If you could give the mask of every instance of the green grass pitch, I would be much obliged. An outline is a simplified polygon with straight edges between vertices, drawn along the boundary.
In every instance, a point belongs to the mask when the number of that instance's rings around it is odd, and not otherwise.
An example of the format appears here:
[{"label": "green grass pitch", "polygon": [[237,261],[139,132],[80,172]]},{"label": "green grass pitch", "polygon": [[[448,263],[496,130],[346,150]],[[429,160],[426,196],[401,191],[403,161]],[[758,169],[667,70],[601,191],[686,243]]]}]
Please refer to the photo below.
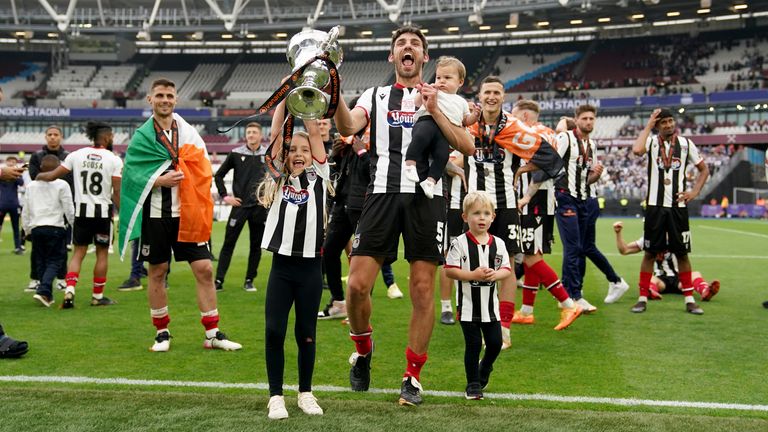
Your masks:
[{"label": "green grass pitch", "polygon": [[[551,330],[559,317],[555,302],[547,292],[540,292],[536,304],[536,325],[512,327],[513,345],[497,361],[484,401],[464,401],[463,342],[460,327],[436,324],[421,382],[428,392],[423,405],[415,409],[398,407],[396,393],[405,364],[404,354],[410,308],[407,298],[408,266],[402,259],[394,265],[398,285],[407,294],[404,300],[389,300],[380,277],[373,292],[373,327],[377,350],[373,361],[372,388],[381,390],[362,394],[348,392],[348,357],[354,347],[340,321],[319,321],[314,390],[327,414],[320,418],[304,416],[295,405],[295,391],[286,391],[290,419],[276,424],[267,420],[264,351],[264,297],[271,258],[264,254],[254,294],[241,290],[247,255],[247,232],[241,236],[223,291],[218,295],[222,330],[245,347],[242,351],[229,353],[202,349],[203,331],[195,301],[193,278],[186,263],[173,263],[169,295],[173,349],[167,353],[149,353],[153,335],[145,291],[121,293],[114,289],[128,274],[129,265],[112,254],[106,294],[120,303],[114,307],[94,308],[87,305],[94,255],[86,256],[74,311],[40,308],[23,289],[28,281],[29,257],[12,255],[12,241],[7,223],[0,246],[3,279],[0,283],[0,321],[11,336],[30,341],[30,352],[20,360],[0,360],[0,431],[97,430],[141,431],[154,430],[409,430],[415,426],[422,430],[740,430],[768,431],[768,344],[765,333],[768,312],[760,304],[768,298],[763,271],[768,267],[768,222],[752,220],[692,220],[693,244],[692,265],[708,279],[721,279],[721,293],[703,305],[704,316],[686,315],[681,296],[667,295],[662,302],[651,302],[645,314],[632,314],[628,310],[636,300],[640,256],[618,256],[611,224],[617,219],[603,218],[598,223],[598,245],[632,288],[617,304],[603,305],[608,283],[595,267],[588,263],[584,296],[599,308],[596,314],[579,318],[571,328],[562,332]],[[296,385],[296,349],[289,329],[286,347],[286,384]],[[639,237],[643,228],[640,219],[625,219],[624,237],[628,242]],[[22,377],[85,377],[92,380],[78,383],[22,381]],[[652,403],[621,405],[619,399],[704,403],[699,406]],[[214,250],[217,255],[223,239],[224,223],[214,224]],[[558,243],[548,261],[560,274],[561,250]],[[188,387],[164,382],[137,386],[140,380],[180,381]],[[742,410],[710,405],[706,403],[741,404]],[[192,385],[188,382],[225,383],[234,386]],[[112,378],[130,380],[108,384],[93,380]],[[533,395],[574,397],[561,400]],[[439,315],[437,296],[434,314]],[[63,294],[56,292],[57,305]]]}]

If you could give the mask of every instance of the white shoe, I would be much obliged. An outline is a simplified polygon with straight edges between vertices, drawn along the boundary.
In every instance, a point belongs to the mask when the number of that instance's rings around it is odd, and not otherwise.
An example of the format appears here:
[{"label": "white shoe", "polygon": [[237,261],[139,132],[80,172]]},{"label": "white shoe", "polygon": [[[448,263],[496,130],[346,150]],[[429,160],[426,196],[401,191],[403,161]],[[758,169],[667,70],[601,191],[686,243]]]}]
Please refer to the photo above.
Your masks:
[{"label": "white shoe", "polygon": [[604,301],[607,305],[615,302],[619,300],[628,290],[629,286],[625,280],[622,277],[619,282],[612,283],[614,282],[609,283],[607,296],[605,297]]},{"label": "white shoe", "polygon": [[114,254],[114,249],[113,245],[110,244],[109,248],[108,246],[108,254]]},{"label": "white shoe", "polygon": [[32,279],[27,286],[24,291],[27,292],[36,292],[37,288],[40,284],[40,282],[41,281]]},{"label": "white shoe", "polygon": [[242,345],[238,343],[228,340],[226,335],[219,330],[213,338],[207,338],[204,342],[204,348],[209,349],[219,349],[227,351],[232,351],[241,349]]},{"label": "white shoe", "polygon": [[403,294],[395,282],[393,284],[389,286],[387,290],[387,294],[388,298],[392,299],[396,299],[403,298]]},{"label": "white shoe", "polygon": [[598,309],[583,298],[580,299],[575,301],[575,303],[579,305],[582,309],[582,313],[587,313],[585,314],[596,312],[597,310]]},{"label": "white shoe", "polygon": [[511,339],[510,329],[502,326],[501,328],[502,334],[502,350],[505,350],[511,347],[512,344]]},{"label": "white shoe", "polygon": [[87,250],[87,254],[91,254],[96,252],[96,248],[94,245],[90,245]]},{"label": "white shoe", "polygon": [[428,199],[433,199],[435,194],[435,182],[428,178],[427,179],[419,183],[419,184],[423,191],[425,195]]},{"label": "white shoe", "polygon": [[50,299],[44,296],[39,294],[34,294],[33,299],[37,301],[42,305],[46,307],[50,307],[53,303],[54,305],[54,301],[51,297]]},{"label": "white shoe", "polygon": [[310,415],[323,415],[324,413],[322,408],[317,404],[317,400],[315,396],[310,392],[300,392],[298,395],[298,406],[305,414]]},{"label": "white shoe", "polygon": [[169,331],[162,331],[156,335],[155,342],[151,348],[150,346],[150,351],[155,352],[165,352],[169,351],[170,347],[170,339],[171,337]]},{"label": "white shoe", "polygon": [[318,319],[323,320],[333,319],[337,319],[346,318],[347,314],[345,301],[332,301],[331,306],[325,309],[318,312]]},{"label": "white shoe", "polygon": [[276,420],[288,418],[288,413],[286,409],[285,404],[284,397],[281,395],[277,395],[270,397],[268,404],[268,419]]},{"label": "white shoe", "polygon": [[62,291],[66,290],[67,286],[66,281],[64,280],[60,280],[59,278],[56,283],[56,287],[57,289]]},{"label": "white shoe", "polygon": [[404,170],[405,175],[408,180],[418,183],[419,181],[418,173],[415,165],[410,165],[406,164]]}]

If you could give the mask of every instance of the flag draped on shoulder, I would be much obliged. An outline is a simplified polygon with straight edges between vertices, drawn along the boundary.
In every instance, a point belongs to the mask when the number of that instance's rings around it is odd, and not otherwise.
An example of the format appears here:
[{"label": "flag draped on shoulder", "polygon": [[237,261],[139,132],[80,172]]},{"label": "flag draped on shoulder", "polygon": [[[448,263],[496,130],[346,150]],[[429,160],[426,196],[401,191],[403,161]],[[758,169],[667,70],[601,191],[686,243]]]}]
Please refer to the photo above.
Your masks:
[{"label": "flag draped on shoulder", "polygon": [[[204,142],[193,126],[174,112],[173,117],[178,129],[178,164],[175,168],[185,174],[179,186],[180,222],[178,241],[199,243],[209,241],[211,232],[213,216],[213,202],[210,191],[212,178],[212,170]],[[152,116],[136,131],[126,152],[121,189],[121,198],[119,232],[119,247],[121,260],[124,256],[129,242],[140,237],[143,205],[150,193],[157,178],[173,164],[173,158],[164,145],[158,142]]]},{"label": "flag draped on shoulder", "polygon": [[[548,178],[556,177],[562,168],[563,162],[552,145],[546,141],[547,134],[535,127],[529,127],[519,120],[504,112],[500,121],[505,123],[497,126],[497,132],[493,138],[496,144],[526,161],[535,165],[546,174]],[[477,122],[468,129],[475,138],[481,138],[482,132],[479,128]]]}]

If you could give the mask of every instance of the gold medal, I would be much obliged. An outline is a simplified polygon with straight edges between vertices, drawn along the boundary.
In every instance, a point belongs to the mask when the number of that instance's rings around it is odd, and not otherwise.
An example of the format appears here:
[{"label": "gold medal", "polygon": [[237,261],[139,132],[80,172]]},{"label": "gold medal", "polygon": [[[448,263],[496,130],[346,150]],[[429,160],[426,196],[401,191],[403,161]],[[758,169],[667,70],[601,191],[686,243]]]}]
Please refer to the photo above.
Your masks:
[{"label": "gold medal", "polygon": [[671,179],[668,179],[668,178],[664,180],[664,184],[668,186],[669,185],[672,183]]}]

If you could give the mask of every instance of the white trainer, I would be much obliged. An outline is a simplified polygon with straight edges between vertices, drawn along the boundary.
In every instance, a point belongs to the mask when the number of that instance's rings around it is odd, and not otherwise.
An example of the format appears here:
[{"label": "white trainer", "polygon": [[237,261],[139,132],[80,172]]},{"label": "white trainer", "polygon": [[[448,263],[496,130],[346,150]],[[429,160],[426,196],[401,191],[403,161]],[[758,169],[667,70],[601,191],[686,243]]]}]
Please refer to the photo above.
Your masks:
[{"label": "white trainer", "polygon": [[629,286],[627,282],[622,278],[621,278],[619,282],[610,282],[608,286],[608,291],[607,295],[604,300],[605,304],[610,304],[617,301],[629,290]]},{"label": "white trainer", "polygon": [[387,290],[387,294],[388,298],[392,299],[396,299],[403,298],[403,294],[395,282],[393,284],[389,286]]},{"label": "white trainer", "polygon": [[511,347],[512,344],[511,339],[510,329],[503,326],[501,327],[502,339],[502,350],[505,350]]},{"label": "white trainer", "polygon": [[226,335],[220,331],[212,338],[207,338],[204,342],[204,348],[209,349],[219,349],[227,351],[232,351],[241,349],[242,345],[238,343],[228,340]]},{"label": "white trainer", "polygon": [[575,303],[582,307],[582,313],[589,314],[587,313],[592,313],[597,311],[597,307],[596,307],[589,303],[586,299],[582,298],[580,299],[575,301]]},{"label": "white trainer", "polygon": [[329,307],[325,309],[318,312],[318,319],[321,320],[335,319],[339,319],[347,317],[346,305],[345,301],[338,301],[334,300]]},{"label": "white trainer", "polygon": [[315,396],[310,392],[300,392],[298,395],[298,406],[305,414],[310,415],[323,415],[324,413],[323,409],[317,404],[317,400]]},{"label": "white trainer", "polygon": [[25,289],[24,291],[27,292],[36,292],[37,288],[40,284],[40,280],[31,279],[28,285]]},{"label": "white trainer", "polygon": [[276,395],[271,397],[268,403],[268,418],[274,420],[278,420],[288,418],[288,413],[286,409],[285,404],[284,397],[281,395]]},{"label": "white trainer", "polygon": [[62,291],[66,290],[67,286],[66,281],[64,280],[59,279],[56,283],[56,288],[61,291]]},{"label": "white trainer", "polygon": [[169,351],[170,347],[170,339],[171,337],[169,331],[162,331],[156,335],[155,342],[151,348],[150,346],[150,351],[155,352],[165,352]]}]

